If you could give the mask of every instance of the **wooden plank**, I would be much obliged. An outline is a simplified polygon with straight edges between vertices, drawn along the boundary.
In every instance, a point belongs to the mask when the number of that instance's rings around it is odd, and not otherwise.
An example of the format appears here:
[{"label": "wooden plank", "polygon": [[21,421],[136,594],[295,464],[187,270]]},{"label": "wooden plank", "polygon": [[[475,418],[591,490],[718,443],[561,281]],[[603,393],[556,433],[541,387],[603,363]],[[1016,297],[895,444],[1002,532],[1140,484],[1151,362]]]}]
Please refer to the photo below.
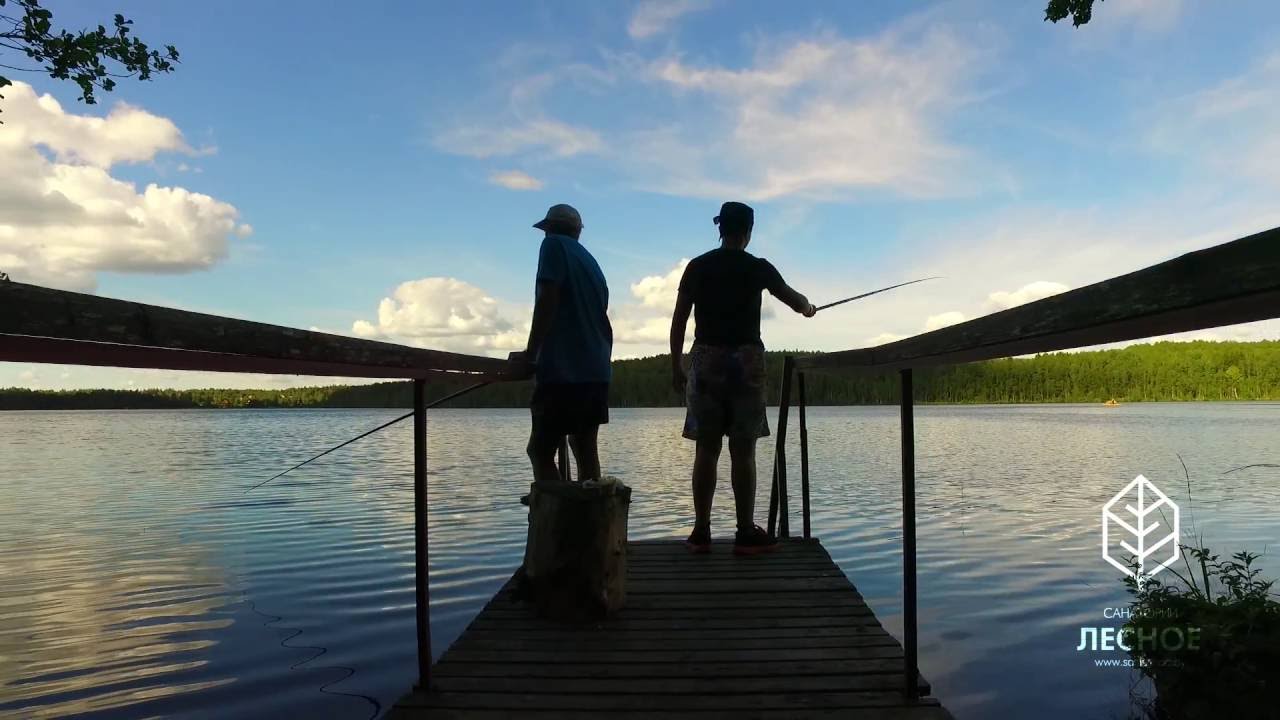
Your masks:
[{"label": "wooden plank", "polygon": [[[700,629],[710,630],[727,629],[739,629],[743,632],[765,629],[770,630],[821,628],[845,628],[881,625],[869,609],[860,612],[836,614],[827,613],[812,615],[776,617],[745,616],[729,617],[707,613],[692,617],[676,617],[666,614],[644,617],[629,615],[614,621],[608,626],[611,631],[620,632],[644,631],[663,632],[678,632]],[[523,615],[502,617],[484,613],[473,621],[468,629],[504,631],[511,630],[548,631],[569,636],[579,633],[599,632],[599,628],[552,625]]]},{"label": "wooden plank", "polygon": [[1067,349],[1280,317],[1280,227],[1234,241],[1186,254],[1163,263],[983,317],[880,346],[797,358],[798,365],[805,370],[838,369],[879,371],[965,362]]},{"label": "wooden plank", "polygon": [[[705,620],[727,619],[736,621],[749,618],[772,619],[782,619],[795,618],[801,615],[827,616],[873,615],[872,611],[867,606],[855,603],[833,604],[824,606],[806,605],[778,607],[752,606],[749,601],[740,599],[737,606],[720,605],[707,601],[701,605],[649,607],[638,607],[631,605],[623,611],[626,620],[663,619]],[[535,620],[529,611],[521,608],[491,607],[483,613],[496,619],[527,619],[531,622]]]},{"label": "wooden plank", "polygon": [[731,556],[704,555],[664,558],[628,558],[628,573],[648,573],[668,572],[683,573],[718,572],[730,571],[735,573],[770,572],[785,570],[840,570],[830,560],[821,558],[778,558],[771,562],[767,561],[748,562]]},{"label": "wooden plank", "polygon": [[635,564],[641,568],[653,568],[658,565],[662,568],[732,568],[745,570],[795,565],[824,566],[831,566],[831,559],[809,552],[798,552],[794,553],[778,551],[777,555],[772,557],[766,556],[750,559],[733,555],[729,552],[718,553],[713,551],[704,555],[690,555],[689,551],[682,554],[673,552],[668,555],[658,552],[627,556],[627,564]]},{"label": "wooden plank", "polygon": [[[738,595],[691,592],[681,595],[672,594],[652,595],[639,594],[628,599],[628,610],[695,608],[764,610],[760,606],[766,601],[760,597]],[[775,609],[796,608],[865,606],[861,598],[850,589],[846,591],[817,591],[806,593],[780,593],[767,599],[769,606]]]},{"label": "wooden plank", "polygon": [[7,335],[0,335],[0,360],[12,362],[61,363],[101,367],[118,367],[239,373],[264,373],[397,379],[412,378],[464,378],[485,379],[480,376],[423,368],[404,368],[260,357],[213,352],[132,346],[106,343]]},{"label": "wooden plank", "polygon": [[[940,706],[923,705],[916,707],[835,708],[837,709],[792,707],[787,710],[725,710],[673,712],[662,716],[668,720],[936,720],[955,720],[952,715]],[[462,710],[455,708],[396,707],[385,717],[389,720],[476,720],[598,720],[601,712],[593,710]],[[653,711],[637,711],[615,710],[608,713],[609,720],[653,720]]]},{"label": "wooden plank", "polygon": [[645,662],[608,664],[588,663],[553,663],[537,664],[502,662],[441,662],[433,667],[433,677],[460,676],[485,677],[575,678],[584,680],[615,678],[677,678],[809,676],[823,674],[861,675],[866,674],[902,674],[902,660],[898,657],[825,660],[804,660],[776,658],[760,663],[730,662],[705,662],[683,665],[666,662]]},{"label": "wooden plank", "polygon": [[812,638],[856,637],[887,632],[877,624],[864,623],[855,625],[788,628],[765,626],[748,629],[735,625],[709,629],[693,623],[684,630],[632,628],[619,629],[610,625],[599,629],[585,628],[577,630],[525,629],[514,626],[503,629],[488,629],[474,626],[467,629],[464,638],[490,640],[494,642],[528,640],[576,645],[585,642],[609,642],[639,640],[684,640],[706,642],[727,638],[790,641]]},{"label": "wooden plank", "polygon": [[[744,579],[668,581],[637,581],[634,589],[628,586],[628,595],[636,595],[627,602],[626,608],[646,607],[646,603],[668,599],[677,600],[684,597],[693,597],[700,603],[713,602],[721,606],[734,606],[734,602],[750,605],[754,599],[757,605],[761,599],[748,596],[755,593],[771,595],[775,593],[787,595],[801,594],[811,598],[828,598],[851,599],[861,603],[863,599],[845,578],[797,578],[777,579],[771,578],[755,579]],[[496,604],[519,607],[511,589],[503,589],[495,596]],[[808,604],[804,598],[789,598],[785,602]],[[738,599],[723,596],[738,593]]]},{"label": "wooden plank", "polygon": [[702,568],[709,569],[730,569],[746,571],[798,567],[816,568],[833,566],[829,559],[807,554],[791,556],[787,555],[770,559],[761,559],[749,560],[729,554],[677,555],[666,556],[656,554],[628,556],[629,567],[633,565],[640,569],[652,570],[659,568],[666,568],[682,570]]},{"label": "wooden plank", "polygon": [[628,566],[628,580],[634,582],[640,582],[649,580],[703,578],[714,579],[726,577],[757,578],[802,578],[825,577],[848,577],[840,570],[827,563],[810,566],[788,565],[736,568],[729,567],[721,568],[672,565],[656,565],[642,567]]},{"label": "wooden plank", "polygon": [[901,692],[868,690],[859,692],[813,692],[802,695],[758,693],[749,695],[649,694],[629,693],[595,694],[493,693],[458,693],[448,692],[414,693],[399,704],[404,707],[497,709],[520,710],[591,710],[599,711],[644,710],[655,712],[702,710],[784,710],[796,708],[821,708],[836,709],[902,707],[907,703]]},{"label": "wooden plank", "polygon": [[882,626],[849,581],[818,543],[785,543],[775,555],[739,559],[727,554],[690,558],[678,543],[646,543],[629,553],[628,604],[616,617],[590,624],[562,624],[537,617],[501,590],[434,667],[431,693],[407,697],[400,717],[462,718],[551,717],[803,718],[812,717],[949,718],[932,697],[910,707],[902,671],[903,647]]},{"label": "wooden plank", "polygon": [[[745,561],[775,558],[780,554],[789,552],[802,553],[825,554],[825,550],[817,540],[800,538],[780,538],[776,548],[769,553],[737,557]],[[644,541],[630,542],[628,546],[629,553],[634,555],[654,553],[689,553],[683,542],[674,542],[670,540],[661,541]],[[722,548],[728,551],[732,546],[732,537],[723,537],[713,542],[713,547]],[[692,557],[702,557],[696,554]]]},{"label": "wooden plank", "polygon": [[[12,282],[0,282],[0,335],[29,336],[146,347],[233,354],[292,361],[420,370],[428,369],[500,374],[506,366],[505,360],[422,349],[181,310]],[[76,355],[69,355],[56,362],[77,363]],[[0,360],[9,360],[4,354],[7,343],[0,343]]]},{"label": "wooden plank", "polygon": [[[637,539],[629,540],[628,547],[633,549],[644,550],[654,547],[669,547],[684,548],[682,540],[667,538],[649,538],[647,539]],[[781,544],[801,545],[822,548],[820,538],[815,537],[805,538],[781,538]]]},{"label": "wooden plank", "polygon": [[790,692],[840,692],[874,690],[903,691],[905,684],[900,674],[885,673],[857,675],[846,674],[791,677],[632,678],[625,679],[601,678],[585,682],[575,678],[564,679],[503,677],[499,678],[457,676],[440,678],[433,682],[433,688],[448,692],[495,692],[571,694],[577,692],[612,693],[694,694],[711,695],[732,693],[739,694]]},{"label": "wooden plank", "polygon": [[881,631],[817,637],[791,636],[762,638],[738,637],[731,631],[725,631],[711,642],[706,638],[688,638],[681,636],[655,637],[635,639],[607,632],[587,639],[568,640],[562,637],[557,641],[542,638],[532,639],[492,636],[486,638],[468,632],[449,648],[462,653],[477,653],[487,651],[543,651],[554,647],[560,654],[576,656],[581,652],[624,651],[687,651],[714,648],[719,651],[754,650],[769,650],[780,651],[794,649],[897,646],[898,641],[886,632]]},{"label": "wooden plank", "polygon": [[723,579],[704,579],[650,580],[634,579],[627,585],[628,596],[693,594],[702,595],[757,593],[769,594],[839,592],[845,596],[855,594],[852,585],[843,577],[753,578],[742,577]]},{"label": "wooden plank", "polygon": [[508,651],[472,650],[455,646],[446,651],[440,662],[459,663],[466,662],[527,664],[586,663],[610,664],[653,663],[684,664],[706,662],[745,663],[767,663],[777,660],[846,660],[900,658],[903,653],[901,647],[872,646],[868,647],[802,648],[779,651],[766,649],[742,650],[705,649],[701,650],[610,651],[578,650],[565,654],[554,649]]}]

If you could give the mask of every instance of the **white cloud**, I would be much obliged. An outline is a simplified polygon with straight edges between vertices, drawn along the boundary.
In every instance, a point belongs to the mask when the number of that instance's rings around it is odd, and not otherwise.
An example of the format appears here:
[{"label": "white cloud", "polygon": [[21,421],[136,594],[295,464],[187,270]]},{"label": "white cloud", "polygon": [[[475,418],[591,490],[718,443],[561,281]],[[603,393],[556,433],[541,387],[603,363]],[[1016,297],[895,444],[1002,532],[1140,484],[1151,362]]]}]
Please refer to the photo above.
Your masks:
[{"label": "white cloud", "polygon": [[1131,22],[1141,29],[1160,32],[1169,30],[1176,25],[1184,10],[1184,0],[1107,0],[1096,5],[1094,9],[1095,19],[1090,26],[1091,30],[1096,25],[1103,25],[1117,21],[1126,21]]},{"label": "white cloud", "polygon": [[924,332],[928,332],[963,322],[967,319],[963,313],[956,311],[950,311],[939,314],[929,316],[925,321],[924,326]]},{"label": "white cloud", "polygon": [[[379,303],[376,319],[356,320],[350,333],[357,337],[385,340],[425,348],[501,356],[511,351],[524,349],[527,341],[532,308],[502,301],[480,288],[455,278],[431,277],[403,283]],[[615,302],[608,311],[614,337],[615,358],[659,353],[666,351],[675,291],[686,260],[667,273],[646,277],[630,285],[631,301]]]},{"label": "white cloud", "polygon": [[512,190],[521,191],[535,191],[544,188],[544,182],[523,172],[518,170],[498,171],[489,176],[490,183]]},{"label": "white cloud", "polygon": [[[946,279],[912,286],[822,312],[811,320],[797,319],[788,312],[764,326],[764,340],[769,347],[811,348],[830,351],[878,345],[922,332],[931,317],[950,309],[971,319],[1001,309],[992,305],[992,297],[1031,300],[1049,268],[1054,282],[1068,288],[1077,288],[1280,225],[1280,210],[1264,197],[1246,201],[1237,193],[1227,199],[1216,193],[1206,196],[1183,194],[1147,198],[1146,203],[1124,202],[1111,209],[1035,207],[999,210],[963,222],[952,218],[906,228],[895,240],[898,278],[940,275]],[[871,288],[883,283],[873,269],[854,269],[844,276],[827,269],[811,269],[807,277],[795,277],[783,267],[795,286],[811,298],[839,298],[851,287]],[[1265,321],[1178,335],[1173,339],[1280,339],[1280,321]]]},{"label": "white cloud", "polygon": [[5,89],[4,125],[0,130],[0,192],[0,267],[16,280],[78,290],[93,290],[98,272],[186,272],[210,267],[228,256],[228,235],[246,236],[252,229],[238,222],[238,211],[229,204],[183,188],[148,185],[140,192],[134,184],[114,178],[109,172],[114,164],[150,161],[163,151],[191,152],[173,122],[122,103],[103,118],[68,114],[50,95],[38,96],[29,84],[17,83]]},{"label": "white cloud", "polygon": [[1241,175],[1280,190],[1280,164],[1274,160],[1280,156],[1280,51],[1260,58],[1244,71],[1207,88],[1156,106],[1148,141],[1157,151],[1185,159],[1227,180],[1238,180]]},{"label": "white cloud", "polygon": [[[650,352],[644,354],[655,354],[664,352],[668,350],[671,315],[649,315],[638,313],[624,308],[612,314],[610,318],[613,329],[615,348],[620,345],[636,345],[645,346]],[[692,332],[693,324],[691,320],[686,333],[686,346],[692,341]]]},{"label": "white cloud", "polygon": [[[980,60],[981,52],[949,30],[932,27],[922,30],[898,28],[869,39],[848,39],[830,34],[776,48],[762,47],[750,67],[691,66],[677,57],[653,64],[652,74],[678,92],[704,94],[719,112],[719,122],[698,139],[683,131],[676,135],[679,153],[658,153],[666,163],[672,154],[685,157],[685,179],[676,191],[696,195],[722,195],[726,189],[757,201],[793,195],[831,199],[870,189],[886,189],[914,196],[931,196],[965,190],[972,177],[962,184],[961,162],[969,159],[969,152],[944,137],[940,121],[964,99],[966,86]],[[670,143],[674,138],[660,134],[649,138],[652,144]]]},{"label": "white cloud", "polygon": [[[615,348],[614,357],[636,357],[668,352],[670,323],[680,280],[689,261],[687,258],[679,260],[668,272],[643,277],[629,286],[632,302],[616,303],[610,310],[610,318],[613,329]],[[692,342],[694,326],[692,317],[686,330],[686,347]]]},{"label": "white cloud", "polygon": [[991,312],[1007,309],[1064,292],[1071,289],[1065,284],[1047,281],[1036,281],[1027,284],[1015,291],[994,291],[987,298],[986,309]]},{"label": "white cloud", "polygon": [[[681,280],[690,259],[682,258],[667,272],[643,277],[629,286],[632,302],[619,304],[611,309],[610,316],[614,331],[615,345],[631,346],[615,352],[614,358],[644,356],[668,352],[670,324]],[[785,308],[766,292],[762,296],[761,313],[762,322],[776,317],[774,303]],[[692,343],[697,325],[691,316],[686,331],[686,347]],[[789,307],[786,312],[791,315]]]},{"label": "white cloud", "polygon": [[518,125],[503,127],[489,127],[474,125],[456,128],[436,137],[436,146],[448,152],[477,158],[506,157],[530,151],[543,151],[557,157],[568,157],[599,152],[604,144],[599,134],[591,129],[572,125],[555,120],[542,118]]},{"label": "white cloud", "polygon": [[[379,303],[376,319],[356,320],[350,331],[354,336],[402,343],[425,348],[501,356],[510,351],[523,349],[527,341],[532,308],[502,301],[480,288],[455,278],[433,277],[403,283]],[[615,358],[666,352],[675,291],[687,260],[683,260],[668,272],[645,277],[630,285],[630,301],[613,302],[609,312],[614,338]],[[688,338],[692,340],[692,321]]]},{"label": "white cloud", "polygon": [[4,146],[30,148],[41,146],[47,148],[61,164],[87,164],[102,168],[108,168],[118,163],[137,163],[151,160],[156,154],[166,151],[190,151],[181,133],[173,122],[124,103],[118,103],[105,118],[66,113],[51,95],[37,96],[33,88],[25,83],[16,83],[5,91],[6,96]]},{"label": "white cloud", "polygon": [[684,15],[707,9],[712,3],[708,0],[644,0],[636,8],[631,17],[627,27],[630,36],[637,39],[647,38],[665,31]]},{"label": "white cloud", "polygon": [[[948,136],[943,127],[972,98],[968,87],[987,62],[983,28],[955,29],[915,16],[871,37],[849,38],[827,31],[802,39],[758,40],[751,60],[743,65],[721,65],[691,60],[670,51],[659,57],[603,52],[598,68],[580,62],[530,72],[512,81],[505,96],[507,105],[435,136],[436,145],[447,152],[479,158],[536,155],[544,161],[590,155],[602,159],[630,185],[652,192],[695,197],[736,196],[751,200],[799,197],[827,201],[885,191],[911,196],[962,195],[979,191],[992,175],[981,158]],[[580,102],[591,102],[608,114],[611,108],[625,108],[625,115],[592,127],[556,119],[555,113]]]},{"label": "white cloud", "polygon": [[631,293],[635,298],[639,299],[642,306],[663,310],[669,313],[673,310],[678,292],[680,281],[690,260],[685,258],[680,260],[674,268],[664,275],[657,275],[647,276],[630,286]]},{"label": "white cloud", "polygon": [[866,344],[867,347],[874,347],[903,339],[908,336],[888,332],[884,332],[867,339]]},{"label": "white cloud", "polygon": [[527,323],[518,323],[507,316],[515,311],[501,307],[499,301],[477,287],[457,279],[445,277],[430,277],[403,283],[379,303],[377,317],[375,321],[358,320],[353,324],[352,333],[358,337],[384,339],[426,348],[468,352],[484,352],[523,349],[528,337]]}]

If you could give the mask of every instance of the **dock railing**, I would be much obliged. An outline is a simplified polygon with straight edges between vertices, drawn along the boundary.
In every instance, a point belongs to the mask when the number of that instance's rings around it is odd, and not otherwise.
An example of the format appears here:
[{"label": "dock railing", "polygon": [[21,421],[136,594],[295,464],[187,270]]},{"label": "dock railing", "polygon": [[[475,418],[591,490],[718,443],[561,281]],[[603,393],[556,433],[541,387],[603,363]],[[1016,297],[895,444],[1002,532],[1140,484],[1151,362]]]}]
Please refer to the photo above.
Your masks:
[{"label": "dock railing", "polygon": [[787,475],[785,440],[793,377],[798,387],[798,401],[803,535],[810,537],[809,445],[804,378],[807,373],[882,373],[896,370],[900,377],[900,397],[903,557],[904,673],[908,694],[917,695],[919,679],[917,652],[917,584],[913,370],[1129,341],[1280,317],[1280,227],[1186,254],[1156,265],[979,318],[876,347],[784,358],[773,477],[769,508],[769,529],[789,537]]},{"label": "dock railing", "polygon": [[445,352],[235,319],[0,280],[0,361],[244,373],[261,373],[413,380],[415,612],[419,686],[429,684],[432,659],[429,614],[429,562],[426,383],[428,379],[468,378],[474,381],[502,381],[507,362],[499,359]]},{"label": "dock railing", "polygon": [[[804,377],[810,373],[879,373],[896,370],[900,375],[903,509],[904,674],[909,695],[918,690],[915,485],[912,373],[913,369],[1076,348],[1280,317],[1280,232],[1278,228],[1176,258],[1154,266],[960,324],[877,347],[787,358],[784,365],[769,516],[769,529],[790,536],[785,440],[793,377],[798,391],[803,534],[810,536],[809,448]],[[415,589],[419,685],[426,688],[430,680],[431,654],[429,615],[426,379],[448,377],[501,381],[507,363],[499,359],[437,351],[136,303],[0,280],[0,361],[229,372],[400,379],[414,380],[414,457]],[[567,471],[567,451],[561,450],[562,472]]]}]

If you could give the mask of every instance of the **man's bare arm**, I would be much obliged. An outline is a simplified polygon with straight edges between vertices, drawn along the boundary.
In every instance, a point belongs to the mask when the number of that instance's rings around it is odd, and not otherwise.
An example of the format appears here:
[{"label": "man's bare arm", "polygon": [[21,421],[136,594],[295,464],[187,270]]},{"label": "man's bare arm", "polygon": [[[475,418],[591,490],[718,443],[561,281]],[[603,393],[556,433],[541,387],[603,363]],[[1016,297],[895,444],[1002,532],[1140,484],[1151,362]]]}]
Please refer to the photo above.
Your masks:
[{"label": "man's bare arm", "polygon": [[816,310],[806,297],[785,283],[775,291],[770,291],[774,296],[795,311],[808,317],[812,317]]},{"label": "man's bare arm", "polygon": [[685,379],[682,363],[683,348],[687,324],[692,308],[693,302],[687,293],[681,292],[678,296],[673,314],[670,332],[670,353],[672,362],[673,386],[676,391],[682,393]]},{"label": "man's bare arm", "polygon": [[508,374],[515,379],[523,379],[532,375],[534,362],[552,324],[560,298],[560,287],[557,282],[539,281],[536,286],[535,305],[528,339],[524,352],[512,352],[508,357],[509,365]]},{"label": "man's bare arm", "polygon": [[530,332],[525,351],[529,362],[533,361],[541,347],[549,331],[560,300],[560,287],[559,283],[545,281],[539,281],[536,286],[535,306],[532,319]]}]

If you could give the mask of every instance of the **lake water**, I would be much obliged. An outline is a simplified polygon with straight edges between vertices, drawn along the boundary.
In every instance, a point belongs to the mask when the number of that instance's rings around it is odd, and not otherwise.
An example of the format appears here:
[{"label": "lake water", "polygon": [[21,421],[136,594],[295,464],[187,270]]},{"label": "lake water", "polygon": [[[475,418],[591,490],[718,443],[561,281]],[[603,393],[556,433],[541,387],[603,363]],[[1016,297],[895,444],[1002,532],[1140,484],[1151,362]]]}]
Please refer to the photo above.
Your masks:
[{"label": "lake water", "polygon": [[[395,416],[392,410],[0,412],[0,717],[368,718],[387,708],[414,680],[411,427],[406,421],[250,493],[244,489],[313,454]],[[1224,471],[1244,464],[1280,462],[1280,404],[1241,403],[1086,406],[921,407],[917,409],[920,666],[940,699],[960,718],[1122,718],[1128,711],[1133,672],[1095,662],[1124,654],[1076,650],[1082,627],[1119,625],[1103,611],[1127,604],[1124,587],[1099,553],[1100,506],[1141,472],[1183,505],[1183,515],[1215,550],[1262,550],[1280,538],[1280,470]],[[516,502],[529,480],[523,452],[527,410],[438,410],[430,413],[432,631],[438,656],[517,566],[523,549],[526,510]],[[895,408],[816,408],[809,410],[814,530],[892,633],[901,638],[900,482]],[[684,537],[692,520],[686,480],[693,446],[678,437],[681,409],[616,410],[602,434],[602,464],[633,487],[631,538]],[[732,532],[726,465],[712,524],[720,537]],[[792,447],[793,532],[799,533],[798,449]],[[1266,556],[1262,567],[1275,578],[1280,564]],[[758,513],[763,521],[768,482],[762,482]],[[760,451],[761,468],[771,465],[772,444]],[[1191,472],[1190,502],[1179,454]]]}]

